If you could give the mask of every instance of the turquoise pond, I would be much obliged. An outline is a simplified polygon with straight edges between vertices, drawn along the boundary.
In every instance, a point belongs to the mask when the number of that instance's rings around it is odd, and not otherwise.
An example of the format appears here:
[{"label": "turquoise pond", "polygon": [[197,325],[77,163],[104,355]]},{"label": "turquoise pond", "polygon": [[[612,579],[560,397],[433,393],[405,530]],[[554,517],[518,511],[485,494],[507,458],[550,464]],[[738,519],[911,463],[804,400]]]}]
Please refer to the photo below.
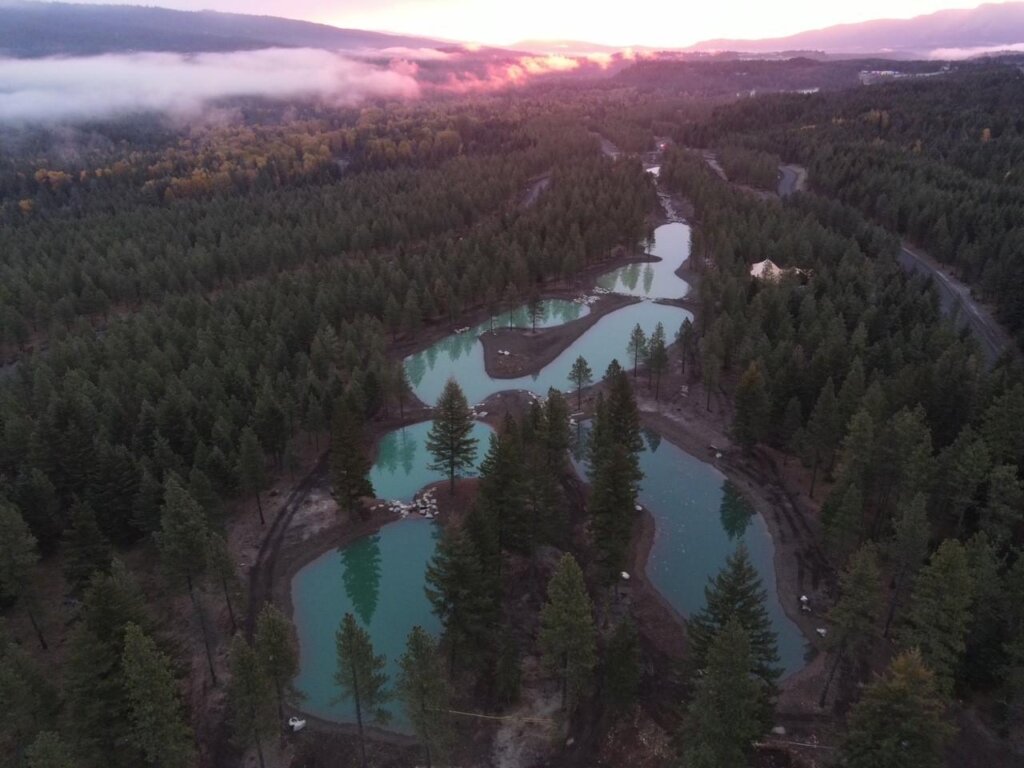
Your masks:
[{"label": "turquoise pond", "polygon": [[[376,496],[383,499],[411,502],[416,493],[426,486],[446,478],[445,473],[429,469],[430,458],[426,449],[426,440],[432,421],[413,424],[386,434],[380,441],[375,462],[371,469],[370,477]],[[478,462],[482,461],[487,449],[492,429],[482,422],[475,422],[472,434],[478,441]]]},{"label": "turquoise pond", "polygon": [[652,299],[677,299],[686,296],[689,291],[689,284],[674,273],[689,257],[691,235],[689,225],[677,222],[658,227],[648,252],[662,260],[655,262],[630,264],[602,275],[597,281],[598,286],[614,293],[636,296]]},{"label": "turquoise pond", "polygon": [[603,317],[553,361],[536,374],[512,379],[491,378],[485,371],[482,343],[474,336],[471,344],[454,350],[445,341],[405,360],[405,367],[415,394],[424,402],[430,404],[436,402],[448,378],[455,377],[471,403],[478,403],[497,392],[509,390],[527,390],[543,395],[551,387],[565,391],[572,388],[568,376],[573,363],[580,354],[586,358],[597,379],[613,359],[618,359],[624,366],[629,358],[626,348],[630,331],[639,323],[649,335],[659,321],[663,324],[668,338],[673,340],[684,319],[693,316],[682,308],[650,302],[642,302],[622,308]]},{"label": "turquoise pond", "polygon": [[[387,672],[393,684],[398,672],[398,660],[404,651],[406,639],[413,626],[418,625],[436,635],[440,630],[440,623],[432,612],[423,590],[425,568],[434,551],[438,529],[432,522],[421,518],[409,518],[387,525],[376,534],[363,538],[344,548],[326,553],[302,568],[292,581],[293,619],[298,633],[300,649],[300,670],[294,684],[306,697],[300,708],[316,716],[335,721],[355,722],[353,703],[335,701],[339,690],[334,681],[336,669],[336,631],[346,613],[351,612],[370,633],[376,653],[387,656]],[[407,732],[409,723],[397,702],[388,708],[393,716],[388,729]]]},{"label": "turquoise pond", "polygon": [[[787,674],[804,666],[806,642],[800,630],[784,612],[778,598],[774,564],[774,546],[766,524],[738,489],[715,467],[692,456],[652,431],[644,430],[645,446],[639,459],[644,473],[639,500],[655,519],[655,535],[645,574],[666,600],[683,616],[690,616],[705,605],[704,588],[740,543],[745,544],[767,592],[767,607],[777,637],[781,665]],[[581,475],[586,476],[587,469],[578,445],[574,452],[574,463]],[[585,443],[587,426],[578,427],[581,443]]]},{"label": "turquoise pond", "polygon": [[[435,550],[437,529],[430,520],[411,518],[388,525],[373,535],[323,555],[302,568],[292,580],[291,593],[300,648],[300,670],[295,686],[307,696],[302,708],[319,717],[342,722],[354,721],[353,705],[335,700],[335,632],[345,612],[352,612],[371,635],[376,651],[386,656],[392,681],[409,632],[416,623],[435,633],[441,630],[423,591],[425,566]],[[804,639],[777,602],[772,543],[764,522],[716,468],[695,458],[650,431],[641,460],[645,476],[640,500],[656,519],[656,534],[647,569],[649,578],[669,602],[684,616],[703,606],[703,587],[741,540],[745,542],[764,582],[784,668],[789,672],[802,666]],[[652,298],[680,298],[689,288],[674,272],[689,252],[690,229],[680,223],[658,227],[653,248],[665,260],[631,274],[617,269],[599,279],[617,291],[649,299],[604,316],[537,375],[511,379],[494,379],[485,374],[480,334],[495,326],[530,324],[524,308],[502,314],[466,332],[453,335],[404,361],[415,392],[426,404],[435,402],[449,376],[456,378],[472,404],[503,390],[525,389],[542,395],[551,387],[569,390],[568,372],[576,356],[583,355],[598,378],[613,358],[628,364],[627,337],[637,323],[649,334],[661,321],[670,340],[690,313],[678,307],[655,303]],[[444,477],[429,470],[425,442],[429,421],[391,432],[382,439],[371,475],[378,497],[406,501],[425,486]],[[588,307],[564,300],[550,300],[538,326],[551,327],[584,316]],[[405,732],[409,724],[396,703],[389,729]],[[486,452],[489,428],[478,422],[474,433],[480,440],[478,461]]]}]

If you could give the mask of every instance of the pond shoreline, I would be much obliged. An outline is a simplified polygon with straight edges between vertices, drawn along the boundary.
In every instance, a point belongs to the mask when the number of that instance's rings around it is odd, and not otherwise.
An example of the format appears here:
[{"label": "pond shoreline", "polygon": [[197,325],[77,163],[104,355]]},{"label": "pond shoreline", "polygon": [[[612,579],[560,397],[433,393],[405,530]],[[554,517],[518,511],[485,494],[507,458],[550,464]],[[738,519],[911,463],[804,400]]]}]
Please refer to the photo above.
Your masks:
[{"label": "pond shoreline", "polygon": [[[742,488],[766,523],[773,545],[773,561],[778,599],[785,614],[795,622],[813,648],[816,637],[797,607],[800,579],[799,553],[809,545],[801,536],[791,541],[782,527],[791,514],[776,507],[788,497],[778,476],[748,468],[749,459],[728,454],[720,461],[707,458],[711,444],[725,448],[730,444],[721,431],[720,417],[709,419],[695,413],[694,424],[682,425],[651,409],[643,410],[642,421],[685,452],[716,467]],[[526,329],[501,329],[481,334],[486,374],[496,379],[513,379],[541,371],[602,318],[642,299],[610,293],[594,303],[588,316],[558,326],[533,332]],[[647,578],[647,567],[656,534],[656,520],[645,508],[635,522],[629,548],[630,578],[626,592],[644,642],[671,664],[686,657],[686,620]],[[292,616],[291,583],[298,571],[331,549],[347,546],[402,518],[384,506],[365,520],[350,520],[335,514],[335,519],[310,534],[305,519],[288,520],[274,563],[270,562],[273,600]],[[630,256],[622,248],[619,256],[593,264],[570,281],[546,286],[540,298],[573,298],[592,291],[601,275],[626,264],[661,261],[652,255]],[[415,340],[394,341],[389,347],[389,356],[404,358],[422,351],[455,331],[442,321],[421,332]],[[510,390],[490,395],[483,404],[489,414],[481,420],[500,430],[500,410],[520,410],[530,399],[525,393]],[[430,419],[431,408],[412,405],[404,420],[388,419],[371,422],[374,458],[384,434],[408,424]],[[692,287],[686,298],[659,302],[694,310],[699,277],[690,256],[674,272]],[[323,719],[295,708],[319,730],[343,734],[354,733],[354,726]],[[459,317],[465,325],[484,324],[495,312],[482,306]],[[407,735],[375,728],[372,737],[398,746],[412,743]],[[436,521],[443,526],[457,524],[464,510],[443,510]],[[812,663],[794,672],[783,682],[784,689],[811,672]],[[601,387],[600,382],[583,390],[589,402]],[[678,217],[661,216],[660,224],[678,221]],[[462,493],[462,506],[467,504],[474,493]],[[498,349],[509,349],[513,356],[497,355]],[[643,400],[640,385],[636,386],[638,403]],[[440,503],[448,493],[437,493]],[[679,363],[673,348],[673,366]],[[413,394],[410,403],[421,403]],[[719,436],[708,441],[709,433]],[[571,387],[567,380],[562,391]]]}]

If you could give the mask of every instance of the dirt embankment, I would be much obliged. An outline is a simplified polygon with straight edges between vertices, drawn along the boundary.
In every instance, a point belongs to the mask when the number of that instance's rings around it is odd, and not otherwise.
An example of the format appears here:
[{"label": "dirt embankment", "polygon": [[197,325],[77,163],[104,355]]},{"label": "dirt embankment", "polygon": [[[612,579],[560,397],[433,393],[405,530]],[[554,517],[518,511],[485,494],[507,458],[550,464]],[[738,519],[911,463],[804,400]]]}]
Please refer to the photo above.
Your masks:
[{"label": "dirt embankment", "polygon": [[638,298],[606,293],[590,306],[590,312],[585,316],[562,325],[533,331],[522,328],[500,328],[485,332],[480,338],[484,351],[485,370],[489,376],[499,379],[511,379],[536,373],[553,361],[603,317],[608,314],[631,304],[639,302]]}]

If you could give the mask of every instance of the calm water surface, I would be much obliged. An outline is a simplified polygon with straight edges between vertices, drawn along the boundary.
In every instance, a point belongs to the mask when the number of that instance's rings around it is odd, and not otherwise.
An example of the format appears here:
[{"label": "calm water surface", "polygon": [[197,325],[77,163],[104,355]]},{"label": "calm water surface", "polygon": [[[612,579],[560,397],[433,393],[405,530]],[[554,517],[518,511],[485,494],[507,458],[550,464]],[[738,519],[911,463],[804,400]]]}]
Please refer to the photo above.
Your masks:
[{"label": "calm water surface", "polygon": [[[306,696],[302,709],[322,718],[342,722],[355,722],[355,709],[351,701],[336,702],[339,689],[334,680],[336,669],[336,631],[344,615],[350,611],[371,636],[375,652],[387,656],[387,671],[393,687],[398,671],[398,660],[404,651],[406,639],[413,626],[418,625],[437,636],[441,628],[423,591],[425,568],[434,551],[438,530],[433,522],[420,518],[409,518],[385,526],[377,534],[363,538],[342,549],[328,552],[305,566],[292,580],[293,619],[298,633],[300,652],[300,670],[294,684]],[[397,701],[389,707],[393,717],[388,729],[407,732],[409,722]]]},{"label": "calm water surface", "polygon": [[[767,609],[778,637],[778,648],[782,666],[787,674],[803,667],[806,643],[801,632],[784,612],[778,598],[774,565],[774,546],[765,522],[739,490],[715,467],[692,456],[652,431],[645,430],[645,447],[639,458],[644,475],[639,500],[655,519],[655,535],[646,570],[648,578],[672,606],[684,616],[690,616],[705,606],[704,587],[723,566],[726,558],[741,542],[745,544],[767,592]],[[588,471],[578,446],[574,453],[574,463],[581,473]],[[579,427],[581,442],[585,443],[588,426]]]},{"label": "calm water surface", "polygon": [[[385,654],[393,681],[408,632],[417,624],[436,634],[441,630],[423,591],[425,568],[435,549],[437,530],[432,522],[412,517],[387,526],[341,550],[328,552],[304,567],[292,580],[292,597],[300,647],[300,671],[295,684],[307,697],[303,708],[320,717],[343,722],[354,721],[353,704],[335,702],[335,633],[344,614],[351,611],[370,633],[377,653]],[[741,540],[746,543],[769,594],[769,611],[779,637],[780,654],[787,672],[802,665],[803,638],[779,607],[775,585],[772,543],[764,522],[719,471],[650,432],[641,459],[645,477],[640,499],[656,518],[656,535],[648,566],[648,576],[663,595],[685,616],[703,606],[703,587]],[[425,403],[435,403],[448,377],[454,377],[474,404],[499,391],[521,389],[543,394],[551,387],[569,390],[568,373],[575,358],[585,356],[597,378],[614,358],[628,367],[627,335],[637,323],[649,334],[661,321],[670,341],[690,312],[649,300],[682,298],[690,287],[674,273],[689,254],[690,228],[682,223],[659,226],[650,250],[663,261],[617,269],[599,278],[599,284],[613,291],[649,299],[606,315],[539,373],[515,379],[493,379],[485,373],[480,334],[499,326],[529,327],[530,321],[525,307],[495,316],[491,321],[445,339],[404,361],[415,392]],[[431,422],[420,422],[383,437],[371,476],[378,497],[408,501],[421,488],[444,477],[427,469],[426,437]],[[568,300],[547,300],[537,327],[553,327],[584,316],[590,309]],[[398,704],[393,704],[391,730],[407,731],[408,723]],[[478,422],[473,433],[480,439],[478,461],[486,452],[489,428]]]}]

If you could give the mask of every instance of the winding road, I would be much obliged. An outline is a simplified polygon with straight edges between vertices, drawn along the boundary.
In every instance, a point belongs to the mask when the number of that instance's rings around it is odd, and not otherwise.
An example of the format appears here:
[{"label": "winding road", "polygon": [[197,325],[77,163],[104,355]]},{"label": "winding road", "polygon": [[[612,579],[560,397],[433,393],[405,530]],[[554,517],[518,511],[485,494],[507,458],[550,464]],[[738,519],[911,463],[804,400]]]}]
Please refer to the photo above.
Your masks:
[{"label": "winding road", "polygon": [[[923,274],[934,282],[940,298],[940,307],[943,314],[953,318],[962,327],[967,327],[978,341],[991,368],[1005,350],[1013,348],[1010,336],[995,319],[987,308],[979,304],[972,296],[970,287],[946,272],[938,262],[925,253],[903,241],[898,261],[906,272]],[[806,188],[807,170],[801,166],[792,164],[780,165],[780,177],[777,191],[780,198],[785,198]]]}]

